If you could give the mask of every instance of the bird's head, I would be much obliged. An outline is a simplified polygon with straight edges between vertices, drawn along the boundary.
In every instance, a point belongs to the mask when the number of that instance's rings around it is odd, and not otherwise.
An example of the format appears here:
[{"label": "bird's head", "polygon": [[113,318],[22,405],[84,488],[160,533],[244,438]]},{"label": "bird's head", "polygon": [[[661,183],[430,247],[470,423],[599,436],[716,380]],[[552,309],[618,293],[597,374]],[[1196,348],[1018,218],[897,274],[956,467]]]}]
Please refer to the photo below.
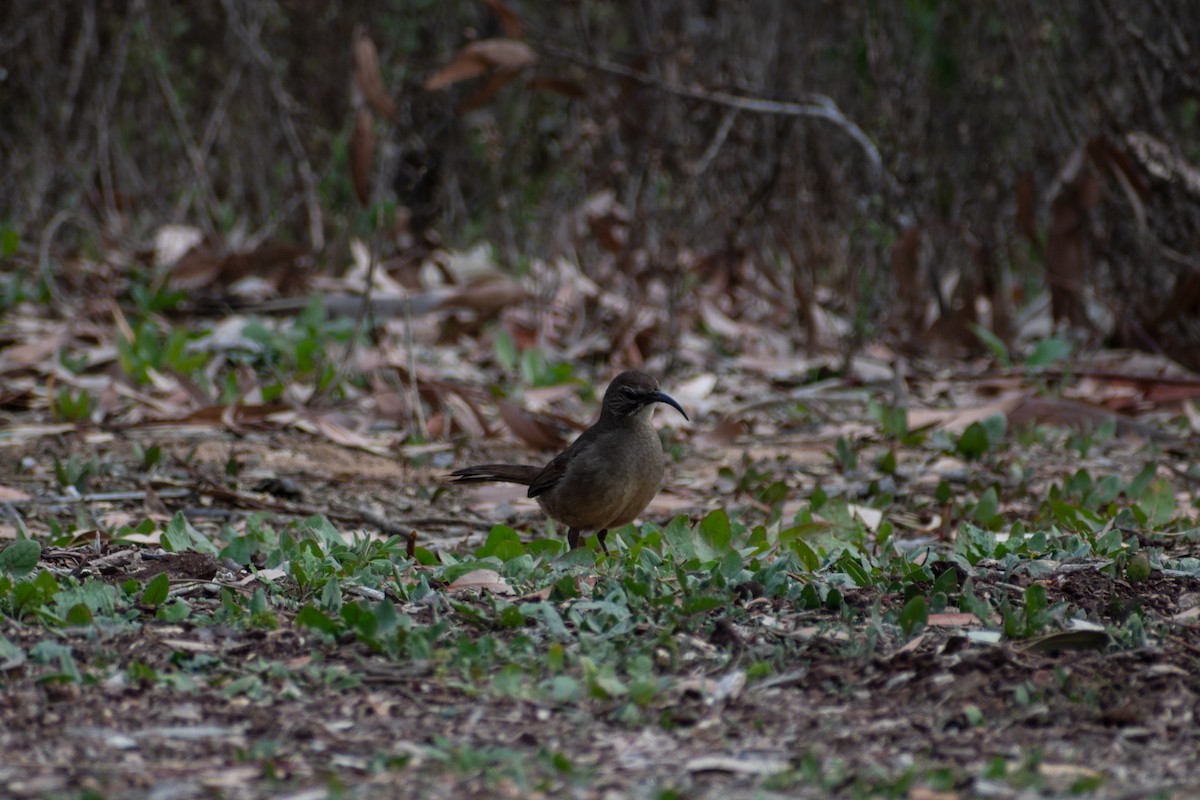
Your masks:
[{"label": "bird's head", "polygon": [[677,401],[660,390],[657,380],[652,376],[642,371],[630,370],[620,374],[611,382],[605,393],[602,406],[602,415],[618,419],[633,416],[645,410],[649,416],[655,403],[664,403],[673,407],[688,420],[687,415]]}]

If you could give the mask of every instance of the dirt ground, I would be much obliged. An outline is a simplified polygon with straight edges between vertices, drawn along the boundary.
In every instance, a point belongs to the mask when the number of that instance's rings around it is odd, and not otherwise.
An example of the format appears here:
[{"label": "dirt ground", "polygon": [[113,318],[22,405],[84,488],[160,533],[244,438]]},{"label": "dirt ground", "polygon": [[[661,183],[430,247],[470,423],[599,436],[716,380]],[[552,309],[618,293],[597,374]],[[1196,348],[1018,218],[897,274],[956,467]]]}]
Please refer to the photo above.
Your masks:
[{"label": "dirt ground", "polygon": [[[604,701],[564,707],[482,691],[431,663],[391,661],[352,641],[327,644],[282,612],[275,629],[235,629],[141,618],[137,627],[112,630],[97,626],[56,631],[48,638],[71,647],[82,673],[111,675],[104,681],[58,682],[28,662],[0,667],[0,786],[13,798],[509,797],[652,798],[907,796],[927,799],[978,796],[1190,797],[1200,795],[1200,624],[1180,615],[1200,599],[1200,580],[1157,573],[1138,585],[1111,578],[1083,562],[1043,580],[1051,603],[1066,599],[1101,621],[1123,619],[1137,607],[1152,619],[1177,619],[1154,647],[1099,650],[1042,649],[1027,642],[988,643],[969,638],[951,617],[909,640],[881,640],[862,648],[828,611],[800,611],[781,601],[746,596],[742,622],[721,621],[729,609],[711,611],[714,624],[677,643],[675,689],[656,701],[658,724],[638,726],[615,721]],[[247,465],[241,481],[287,476],[293,500],[327,508],[373,507],[406,525],[423,518],[422,542],[453,547],[478,538],[487,526],[454,505],[454,498],[425,492],[439,469],[434,462],[403,470],[371,455],[331,462],[326,446],[293,433],[255,440],[202,442],[192,447],[193,465],[218,468],[234,453]],[[104,542],[44,550],[42,564],[115,583],[168,571],[174,586],[194,582],[193,605],[217,604],[202,588],[214,581],[232,587],[242,579],[210,555],[135,552],[124,558]],[[791,668],[719,696],[704,687],[744,664],[748,653],[781,635],[804,644]],[[94,513],[133,516],[183,509],[219,522],[250,512],[200,491],[177,499],[115,502]],[[121,466],[130,444],[119,438],[96,445],[116,467],[90,490],[130,488]],[[26,650],[48,637],[47,629],[3,620],[0,633]],[[848,592],[850,607],[893,606],[904,598]],[[131,663],[180,677],[175,683],[137,681]],[[260,678],[259,693],[221,679],[221,671]],[[407,604],[398,610],[424,622],[437,612],[434,604]],[[554,753],[570,754],[570,768],[542,768]],[[31,523],[62,509],[26,509]],[[187,476],[167,470],[181,487]]]}]

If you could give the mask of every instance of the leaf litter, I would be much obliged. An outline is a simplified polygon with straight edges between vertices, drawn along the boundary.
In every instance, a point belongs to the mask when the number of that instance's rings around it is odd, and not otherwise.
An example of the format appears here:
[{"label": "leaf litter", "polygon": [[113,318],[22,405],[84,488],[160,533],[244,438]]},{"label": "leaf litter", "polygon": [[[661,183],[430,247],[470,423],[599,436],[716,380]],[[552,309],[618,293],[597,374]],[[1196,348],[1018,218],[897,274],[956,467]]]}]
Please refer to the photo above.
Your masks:
[{"label": "leaf litter", "polygon": [[[572,263],[546,261],[500,293],[477,284],[423,284],[420,311],[380,321],[378,346],[345,346],[349,328],[328,320],[252,308],[210,325],[200,304],[145,315],[93,305],[71,320],[28,305],[4,323],[3,408],[2,539],[47,541],[28,573],[52,575],[58,590],[0,621],[4,708],[0,744],[15,755],[0,773],[12,796],[38,796],[85,785],[138,793],[186,781],[209,790],[267,797],[266,771],[292,788],[319,786],[332,769],[343,783],[400,796],[448,796],[481,789],[635,793],[652,784],[699,798],[808,787],[867,794],[907,782],[930,797],[1012,792],[1022,781],[1043,791],[1174,792],[1196,785],[1196,666],[1200,653],[1200,566],[1195,562],[1194,441],[1193,381],[1167,361],[1102,351],[1073,358],[1069,370],[998,370],[989,359],[911,363],[879,344],[843,371],[835,355],[801,356],[771,321],[770,305],[748,293],[713,294],[675,311],[688,335],[675,370],[642,343],[668,327],[665,306],[626,298],[668,296],[661,278],[623,273],[614,260],[605,279],[585,278]],[[619,536],[629,560],[600,564],[557,556],[542,513],[520,493],[447,492],[440,475],[476,455],[535,464],[590,422],[607,373],[578,364],[643,363],[689,408],[695,422],[663,421],[670,477],[644,518],[654,524]],[[236,298],[237,276],[261,268],[283,287],[276,260],[254,250],[203,266],[225,277],[205,283]],[[630,587],[671,598],[670,615],[632,610]],[[285,359],[301,351],[319,354],[272,371],[236,366],[270,351]],[[167,575],[169,594],[152,605],[136,600],[157,575]],[[647,585],[633,577],[657,562],[675,563]],[[334,394],[319,388],[338,357],[342,381]],[[1137,552],[1150,553],[1147,579],[1128,571]],[[786,574],[770,574],[769,564],[792,552],[798,560]],[[329,275],[310,276],[328,290],[357,291]]]}]

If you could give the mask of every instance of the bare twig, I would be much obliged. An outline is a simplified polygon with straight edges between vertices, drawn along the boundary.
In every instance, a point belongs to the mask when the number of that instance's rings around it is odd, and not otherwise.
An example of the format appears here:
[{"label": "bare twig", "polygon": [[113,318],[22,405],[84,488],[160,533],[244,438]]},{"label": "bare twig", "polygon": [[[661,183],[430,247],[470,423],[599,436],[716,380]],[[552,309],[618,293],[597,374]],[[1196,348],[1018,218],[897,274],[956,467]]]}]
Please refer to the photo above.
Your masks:
[{"label": "bare twig", "polygon": [[238,11],[233,0],[222,0],[232,28],[237,36],[250,51],[268,76],[271,90],[280,112],[279,120],[281,129],[296,166],[304,196],[312,250],[319,253],[324,247],[323,219],[316,189],[317,183],[316,176],[303,147],[294,119],[294,112],[298,105],[286,90],[270,54],[265,49],[257,32],[247,27]]},{"label": "bare twig", "polygon": [[569,50],[548,44],[539,44],[537,49],[545,55],[574,63],[589,69],[624,78],[672,95],[754,113],[822,119],[836,126],[857,143],[864,153],[871,168],[872,175],[880,185],[889,182],[878,149],[864,131],[844,114],[830,97],[819,94],[808,94],[802,102],[779,101],[683,86],[662,80],[650,74],[608,61],[585,58]]}]

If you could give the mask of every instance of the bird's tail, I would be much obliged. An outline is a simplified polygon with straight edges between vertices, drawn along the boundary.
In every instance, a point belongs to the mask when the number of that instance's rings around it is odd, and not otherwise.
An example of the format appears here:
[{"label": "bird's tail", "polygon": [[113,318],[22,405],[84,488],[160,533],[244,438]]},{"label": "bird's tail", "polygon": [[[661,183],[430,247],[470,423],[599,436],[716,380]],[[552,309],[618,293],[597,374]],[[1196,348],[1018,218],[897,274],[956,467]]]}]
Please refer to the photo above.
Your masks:
[{"label": "bird's tail", "polygon": [[529,486],[542,470],[538,467],[531,466],[496,464],[472,466],[460,469],[450,473],[449,477],[453,483],[503,482]]}]

